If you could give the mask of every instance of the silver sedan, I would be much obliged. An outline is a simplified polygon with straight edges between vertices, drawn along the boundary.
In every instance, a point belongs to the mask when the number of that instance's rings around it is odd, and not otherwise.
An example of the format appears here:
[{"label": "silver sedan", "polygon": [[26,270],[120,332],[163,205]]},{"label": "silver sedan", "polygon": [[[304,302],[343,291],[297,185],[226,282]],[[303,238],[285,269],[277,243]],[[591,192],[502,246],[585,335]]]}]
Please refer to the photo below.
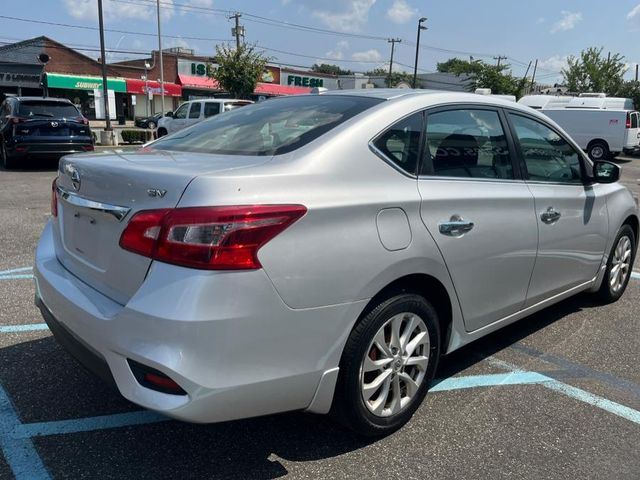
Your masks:
[{"label": "silver sedan", "polygon": [[407,423],[427,393],[440,356],[578,292],[588,291],[605,303],[618,300],[629,282],[639,231],[638,209],[630,192],[618,183],[619,166],[603,161],[593,163],[555,123],[531,109],[506,101],[473,94],[402,90],[367,90],[324,93],[270,100],[221,115],[161,139],[135,153],[65,156],[52,189],[52,212],[36,251],[37,302],[54,335],[69,351],[135,403],[179,419],[196,422],[214,422],[295,410],[329,413],[362,435],[384,435]]}]

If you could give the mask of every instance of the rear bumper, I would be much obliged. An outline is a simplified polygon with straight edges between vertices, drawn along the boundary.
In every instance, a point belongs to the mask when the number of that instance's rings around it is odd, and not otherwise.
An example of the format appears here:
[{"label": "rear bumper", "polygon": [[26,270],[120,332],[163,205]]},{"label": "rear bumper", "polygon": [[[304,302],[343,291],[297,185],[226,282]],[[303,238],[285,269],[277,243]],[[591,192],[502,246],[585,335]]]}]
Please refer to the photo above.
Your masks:
[{"label": "rear bumper", "polygon": [[92,141],[88,140],[84,142],[17,142],[7,146],[7,154],[14,158],[41,157],[45,157],[58,158],[68,154],[81,153],[85,153],[93,151],[94,147]]},{"label": "rear bumper", "polygon": [[[61,344],[89,368],[108,380],[110,376],[123,396],[140,405],[186,421],[199,422],[214,422],[300,409],[324,413],[330,407],[340,355],[350,328],[367,301],[305,310],[292,310],[283,303],[264,271],[232,272],[207,272],[154,263],[143,285],[124,307],[79,280],[63,267],[55,256],[51,226],[49,222],[38,245],[34,270],[37,298],[46,321]],[[188,395],[166,394],[140,385],[133,374],[127,358],[158,370],[177,382]]]}]

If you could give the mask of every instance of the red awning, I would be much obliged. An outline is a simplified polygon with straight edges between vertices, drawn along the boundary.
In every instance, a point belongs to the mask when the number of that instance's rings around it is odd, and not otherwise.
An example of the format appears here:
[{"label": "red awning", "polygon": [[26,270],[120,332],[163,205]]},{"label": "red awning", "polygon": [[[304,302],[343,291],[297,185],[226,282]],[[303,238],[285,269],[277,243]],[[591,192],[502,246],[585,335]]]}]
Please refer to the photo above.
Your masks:
[{"label": "red awning", "polygon": [[288,95],[307,94],[311,92],[311,88],[304,87],[300,87],[281,85],[266,83],[258,83],[256,87],[254,92],[255,94],[272,95]]},{"label": "red awning", "polygon": [[220,90],[218,81],[208,77],[193,76],[189,75],[179,74],[178,77],[181,84],[183,88],[194,88],[201,89]]},{"label": "red awning", "polygon": [[[161,95],[160,83],[156,81],[149,81],[145,82],[144,80],[136,79],[125,79],[126,83],[126,89],[127,93],[143,95],[145,94],[147,90],[152,92],[153,95]],[[182,87],[177,84],[164,82],[164,94],[167,96],[178,97],[182,97]]]}]

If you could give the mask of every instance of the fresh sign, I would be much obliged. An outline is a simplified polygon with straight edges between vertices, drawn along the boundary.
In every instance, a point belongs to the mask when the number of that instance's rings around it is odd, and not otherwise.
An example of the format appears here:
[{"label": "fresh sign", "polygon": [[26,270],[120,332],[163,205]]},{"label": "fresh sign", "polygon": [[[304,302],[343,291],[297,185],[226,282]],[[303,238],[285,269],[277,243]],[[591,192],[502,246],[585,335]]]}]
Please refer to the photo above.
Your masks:
[{"label": "fresh sign", "polygon": [[303,76],[295,75],[287,75],[287,85],[301,86],[306,87],[323,87],[323,79]]}]

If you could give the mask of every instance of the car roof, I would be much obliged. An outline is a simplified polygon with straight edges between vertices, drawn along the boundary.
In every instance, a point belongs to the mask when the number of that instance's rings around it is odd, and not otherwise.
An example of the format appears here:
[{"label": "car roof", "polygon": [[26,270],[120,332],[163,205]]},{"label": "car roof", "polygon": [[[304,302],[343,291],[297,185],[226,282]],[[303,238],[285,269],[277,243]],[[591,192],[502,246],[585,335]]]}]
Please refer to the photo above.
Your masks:
[{"label": "car roof", "polygon": [[65,98],[48,97],[30,96],[18,96],[14,97],[8,97],[14,99],[18,101],[45,101],[52,102],[65,103],[72,104],[72,102]]},{"label": "car roof", "polygon": [[250,100],[236,99],[223,98],[225,99],[217,99],[208,98],[204,99],[198,99],[190,100],[184,103],[204,102],[213,103],[239,102],[243,102],[254,103]]}]

